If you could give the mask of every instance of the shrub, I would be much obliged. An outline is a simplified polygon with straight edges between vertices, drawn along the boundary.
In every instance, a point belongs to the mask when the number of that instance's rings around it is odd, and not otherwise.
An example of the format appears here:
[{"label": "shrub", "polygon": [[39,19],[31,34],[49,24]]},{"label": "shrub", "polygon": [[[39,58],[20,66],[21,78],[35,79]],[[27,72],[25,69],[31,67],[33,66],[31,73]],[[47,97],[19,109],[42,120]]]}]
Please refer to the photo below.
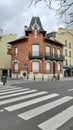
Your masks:
[{"label": "shrub", "polygon": [[25,77],[26,76],[26,72],[23,72],[23,76]]}]

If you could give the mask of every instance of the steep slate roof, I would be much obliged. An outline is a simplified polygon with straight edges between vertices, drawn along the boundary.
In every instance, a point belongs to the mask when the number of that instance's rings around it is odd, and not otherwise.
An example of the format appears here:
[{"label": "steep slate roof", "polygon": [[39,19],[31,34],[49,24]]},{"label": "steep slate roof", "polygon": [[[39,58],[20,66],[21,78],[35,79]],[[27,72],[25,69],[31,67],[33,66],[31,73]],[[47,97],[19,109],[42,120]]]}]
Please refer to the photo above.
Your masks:
[{"label": "steep slate roof", "polygon": [[[51,42],[55,42],[54,43],[62,45],[63,44],[58,41],[54,39],[55,40],[49,38],[51,37],[55,37],[55,33],[57,32],[53,32],[46,34],[45,35],[46,32],[43,28],[39,17],[32,17],[30,24],[27,30],[25,31],[27,32],[31,32],[32,30],[32,26],[35,25],[35,21],[36,23],[40,28],[40,32],[43,32],[45,34],[44,39],[45,40],[47,40]],[[12,44],[16,42],[24,39],[28,39],[28,36],[23,36],[21,37],[20,37],[17,39],[13,41],[9,42],[9,44]]]},{"label": "steep slate roof", "polygon": [[35,23],[35,20],[37,24],[40,28],[40,32],[46,32],[43,28],[39,17],[32,17],[28,30],[28,31],[32,31],[32,27]]},{"label": "steep slate roof", "polygon": [[46,33],[46,37],[50,38],[51,37],[55,37],[56,32],[52,32],[47,34]]}]

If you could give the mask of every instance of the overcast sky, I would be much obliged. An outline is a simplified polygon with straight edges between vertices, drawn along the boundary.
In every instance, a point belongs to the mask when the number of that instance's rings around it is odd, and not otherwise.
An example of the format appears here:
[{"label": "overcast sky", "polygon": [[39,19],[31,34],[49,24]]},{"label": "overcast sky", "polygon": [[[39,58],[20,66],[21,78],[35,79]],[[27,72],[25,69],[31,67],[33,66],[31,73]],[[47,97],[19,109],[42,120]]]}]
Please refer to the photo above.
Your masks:
[{"label": "overcast sky", "polygon": [[31,0],[0,0],[0,28],[4,29],[3,30],[3,33],[4,35],[9,34],[17,34],[18,37],[24,34],[24,26],[27,25],[29,26],[31,19],[34,16],[39,16],[43,27],[47,32],[57,31],[59,27],[64,27],[66,26],[63,20],[58,18],[54,12],[54,11],[48,9],[48,7],[46,7],[45,2],[40,3],[35,6],[34,5],[33,3],[29,9],[28,7],[29,5]]}]

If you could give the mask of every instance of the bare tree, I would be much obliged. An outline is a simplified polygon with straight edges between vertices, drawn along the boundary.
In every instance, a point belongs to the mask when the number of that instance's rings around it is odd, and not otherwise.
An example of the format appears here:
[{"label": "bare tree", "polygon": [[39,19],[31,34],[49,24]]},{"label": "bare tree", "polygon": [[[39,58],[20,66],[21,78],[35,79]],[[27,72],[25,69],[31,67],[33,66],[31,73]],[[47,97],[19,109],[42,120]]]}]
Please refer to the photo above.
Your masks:
[{"label": "bare tree", "polygon": [[[56,11],[57,15],[61,18],[65,17],[63,18],[65,18],[65,23],[70,26],[73,25],[73,4],[72,0],[31,0],[29,7],[32,5],[33,2],[35,5],[40,2],[44,2],[43,1],[47,4],[46,5],[48,8],[53,10]],[[56,3],[56,6],[54,6],[54,3]]]}]

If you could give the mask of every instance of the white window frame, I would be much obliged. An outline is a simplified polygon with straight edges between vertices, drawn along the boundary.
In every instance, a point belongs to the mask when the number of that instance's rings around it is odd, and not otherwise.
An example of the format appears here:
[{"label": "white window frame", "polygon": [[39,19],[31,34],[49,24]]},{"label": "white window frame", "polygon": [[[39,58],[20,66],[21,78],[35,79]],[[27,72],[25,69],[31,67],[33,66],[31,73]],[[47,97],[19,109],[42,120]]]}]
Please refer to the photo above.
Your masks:
[{"label": "white window frame", "polygon": [[32,44],[32,56],[39,56],[39,44]]},{"label": "white window frame", "polygon": [[37,37],[38,35],[38,29],[36,28],[34,28],[34,36]]},{"label": "white window frame", "polygon": [[60,71],[61,69],[61,65],[58,61],[57,66],[57,70]]},{"label": "white window frame", "polygon": [[50,47],[48,46],[46,46],[46,55],[49,56],[50,56]]},{"label": "white window frame", "polygon": [[14,71],[17,72],[18,72],[18,68],[19,68],[18,62],[14,62]]},{"label": "white window frame", "polygon": [[61,50],[59,48],[57,51],[58,58],[60,58],[61,54]]},{"label": "white window frame", "polygon": [[17,56],[18,54],[18,47],[15,47],[14,50],[14,56]]},{"label": "white window frame", "polygon": [[51,67],[50,66],[51,63],[50,62],[46,62],[46,71],[50,71]]},{"label": "white window frame", "polygon": [[39,61],[33,61],[32,64],[32,72],[39,72],[40,66]]},{"label": "white window frame", "polygon": [[55,56],[55,47],[53,47],[53,59]]}]

